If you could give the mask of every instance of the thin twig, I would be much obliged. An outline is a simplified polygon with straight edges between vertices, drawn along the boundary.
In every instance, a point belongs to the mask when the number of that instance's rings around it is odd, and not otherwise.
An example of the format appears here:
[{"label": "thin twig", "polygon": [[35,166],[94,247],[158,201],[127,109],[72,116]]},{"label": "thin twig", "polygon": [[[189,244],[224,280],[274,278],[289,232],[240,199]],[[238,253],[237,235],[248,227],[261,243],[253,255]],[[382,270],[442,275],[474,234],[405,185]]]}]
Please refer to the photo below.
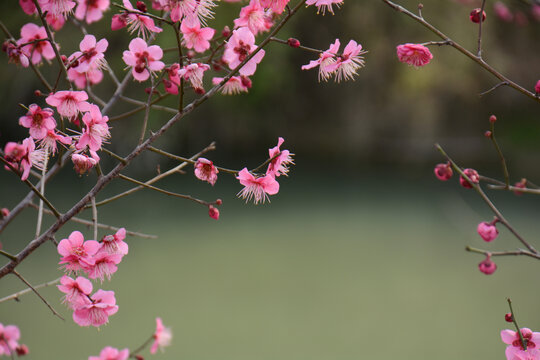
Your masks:
[{"label": "thin twig", "polygon": [[47,301],[37,290],[36,288],[35,288],[25,279],[15,270],[12,270],[12,273],[15,275],[33,291],[47,306],[53,313],[55,315],[62,320],[64,320],[64,318],[58,313],[56,311]]},{"label": "thin twig", "polygon": [[34,288],[36,290],[41,288],[50,286],[59,283],[61,278],[57,278],[57,279],[41,284],[34,286],[33,289],[29,287],[29,288],[23,290],[18,292],[11,295],[9,295],[0,299],[0,303],[11,300],[18,300],[21,296],[31,292],[32,292]]},{"label": "thin twig", "polygon": [[98,232],[97,211],[95,197],[93,197],[91,198],[92,210],[92,219],[94,231],[94,240],[98,240]]},{"label": "thin twig", "polygon": [[152,97],[154,93],[155,85],[153,76],[150,76],[151,82],[151,89],[148,95],[147,101],[145,105],[145,112],[143,120],[143,126],[142,124],[141,134],[139,138],[139,146],[144,140],[144,139],[148,123],[149,116],[150,112]]},{"label": "thin twig", "polygon": [[479,253],[480,254],[494,256],[528,256],[536,259],[540,259],[540,254],[535,254],[523,249],[519,249],[514,251],[502,251],[496,252],[488,251],[468,246],[466,246],[465,250],[469,252]]},{"label": "thin twig", "polygon": [[[160,105],[152,105],[151,108],[153,109],[160,110],[174,114],[178,113],[178,110],[176,109]],[[129,103],[142,106],[144,110],[145,108],[146,110],[146,102],[139,101],[125,96],[121,96],[121,99]],[[163,95],[165,96],[160,97],[160,100],[164,98],[167,95]]]},{"label": "thin twig", "polygon": [[[44,204],[43,200],[40,199],[39,204],[38,216],[36,228],[36,238],[38,237],[41,231]],[[46,149],[45,152],[46,150],[44,165],[43,164],[42,174],[42,178],[45,177],[46,172],[47,168],[48,158],[48,153]],[[41,182],[40,183],[40,190],[41,194],[45,195],[45,182],[43,181]]]},{"label": "thin twig", "polygon": [[504,175],[506,188],[510,186],[509,182],[510,182],[508,169],[507,166],[505,158],[499,145],[497,141],[496,142],[495,131],[495,123],[494,121],[490,121],[491,130],[490,137],[491,140],[497,152],[500,159],[503,172]]},{"label": "thin twig", "polygon": [[482,4],[480,9],[479,20],[478,42],[478,47],[477,54],[478,58],[482,58],[482,25],[484,20],[483,17],[486,0],[482,0]]},{"label": "thin twig", "polygon": [[504,81],[497,84],[491,88],[486,91],[483,92],[479,94],[480,97],[485,95],[495,90],[500,87],[506,85],[510,85],[505,81]]},{"label": "thin twig", "polygon": [[[109,123],[115,121],[128,117],[146,109],[146,104],[144,104],[139,107],[121,114],[115,116],[109,117]],[[163,95],[159,95],[158,98],[154,99],[151,103],[151,105],[153,105],[157,103],[168,96],[169,95],[168,93]],[[156,107],[152,106],[152,109]]]}]

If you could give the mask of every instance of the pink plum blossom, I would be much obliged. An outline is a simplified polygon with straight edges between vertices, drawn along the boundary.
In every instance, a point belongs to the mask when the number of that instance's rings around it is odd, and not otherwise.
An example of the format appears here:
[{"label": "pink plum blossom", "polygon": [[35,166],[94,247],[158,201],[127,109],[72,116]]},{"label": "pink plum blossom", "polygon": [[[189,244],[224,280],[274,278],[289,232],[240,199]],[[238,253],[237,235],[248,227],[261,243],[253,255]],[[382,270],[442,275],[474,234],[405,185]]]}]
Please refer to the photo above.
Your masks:
[{"label": "pink plum blossom", "polygon": [[58,253],[63,256],[58,264],[65,264],[64,268],[69,271],[85,270],[93,266],[95,263],[93,256],[97,253],[101,246],[96,240],[89,240],[85,241],[83,235],[78,231],[73,231],[67,239],[61,240],[57,248]]},{"label": "pink plum blossom", "polygon": [[520,330],[527,350],[524,350],[518,331],[506,330],[501,330],[501,338],[504,343],[508,345],[505,351],[506,358],[509,360],[536,360],[540,358],[540,352],[539,348],[540,344],[540,332],[534,332],[527,328],[521,328]]},{"label": "pink plum blossom", "polygon": [[107,49],[108,45],[108,41],[106,39],[102,39],[97,42],[95,36],[91,35],[86,35],[83,39],[80,44],[80,51],[76,52],[72,55],[75,59],[78,59],[78,65],[74,69],[79,72],[84,72],[88,71],[91,67],[98,68],[102,68],[105,62],[104,57],[104,53]]},{"label": "pink plum blossom", "polygon": [[89,280],[83,277],[79,276],[75,280],[65,274],[60,280],[61,285],[57,286],[60,291],[66,294],[63,298],[63,302],[67,304],[71,309],[75,309],[81,306],[90,302],[88,295],[90,295],[93,289],[92,284]]},{"label": "pink plum blossom", "polygon": [[238,174],[237,178],[244,187],[238,194],[238,196],[244,199],[248,202],[253,198],[256,205],[260,202],[264,203],[268,199],[268,195],[274,195],[278,193],[279,189],[279,183],[277,182],[272,174],[268,174],[262,177],[257,178],[248,171],[247,168],[243,168]]},{"label": "pink plum blossom", "polygon": [[77,0],[78,4],[77,8],[75,11],[75,17],[79,20],[85,20],[89,24],[100,20],[103,16],[103,12],[109,9],[110,4],[110,0]]},{"label": "pink plum blossom", "polygon": [[481,262],[478,264],[479,270],[483,273],[487,275],[491,275],[492,274],[496,271],[497,267],[497,266],[491,259],[491,255],[487,254],[485,259]]},{"label": "pink plum blossom", "polygon": [[337,38],[334,43],[330,45],[329,49],[320,54],[318,60],[311,60],[310,63],[301,67],[302,70],[306,70],[314,68],[319,66],[319,81],[324,80],[326,82],[333,72],[329,70],[329,66],[336,62],[336,55],[338,54],[340,46],[340,42]]},{"label": "pink plum blossom", "polygon": [[[238,94],[242,92],[248,92],[249,88],[245,85],[240,76],[233,76],[224,84],[221,90],[223,95],[234,95]],[[212,80],[212,84],[216,85],[220,84],[224,78],[218,77],[214,77]]]},{"label": "pink plum blossom", "polygon": [[437,178],[442,181],[446,181],[450,179],[452,177],[453,173],[450,163],[440,163],[439,165],[438,163],[434,169],[434,172]]},{"label": "pink plum blossom", "polygon": [[315,5],[318,8],[317,13],[323,12],[322,13],[324,16],[327,10],[328,11],[333,14],[334,14],[333,7],[333,5],[335,5],[339,8],[342,3],[343,5],[343,0],[307,0],[306,3],[307,6],[311,5]]},{"label": "pink plum blossom", "polygon": [[98,161],[92,157],[86,156],[88,155],[78,153],[74,153],[71,157],[72,161],[73,162],[75,171],[80,175],[81,175],[85,173],[92,168],[98,163]]},{"label": "pink plum blossom", "polygon": [[123,60],[127,65],[132,67],[132,73],[135,79],[139,81],[144,81],[148,79],[151,71],[158,71],[163,69],[165,65],[162,61],[158,61],[163,57],[163,50],[157,45],[148,46],[144,40],[140,38],[134,38],[129,45],[129,51],[123,51]]},{"label": "pink plum blossom", "polygon": [[50,13],[47,13],[46,17],[46,21],[55,31],[59,31],[64,25],[66,20],[63,16],[59,15],[54,15]]},{"label": "pink plum blossom", "polygon": [[260,0],[261,5],[266,9],[271,9],[272,11],[273,12],[277,14],[281,14],[284,10],[286,6],[290,1],[291,0]]},{"label": "pink plum blossom", "polygon": [[[194,16],[198,17],[199,21],[204,25],[206,24],[206,19],[213,18],[214,13],[212,10],[213,7],[218,6],[215,4],[215,0],[197,0],[197,2],[193,16]],[[190,16],[189,14],[188,17]]]},{"label": "pink plum blossom", "polygon": [[123,255],[118,253],[114,254],[111,254],[101,248],[93,257],[94,265],[91,266],[85,269],[90,279],[100,279],[102,283],[105,277],[107,277],[109,281],[111,277],[118,269],[117,265],[121,262]]},{"label": "pink plum blossom", "polygon": [[165,8],[167,8],[170,12],[170,17],[173,22],[181,21],[184,17],[194,15],[197,5],[197,0],[159,0],[160,4]]},{"label": "pink plum blossom", "polygon": [[27,55],[22,51],[21,47],[17,46],[7,40],[3,45],[2,49],[7,53],[8,58],[8,62],[23,66],[24,67],[28,67],[30,63]]},{"label": "pink plum blossom", "polygon": [[24,148],[24,155],[20,161],[20,170],[22,171],[21,180],[23,181],[27,180],[32,166],[42,170],[45,164],[46,158],[47,160],[47,155],[43,149],[36,149],[34,141],[31,137],[24,139],[22,144]]},{"label": "pink plum blossom", "polygon": [[[34,43],[22,46],[22,50],[31,60],[32,64],[38,64],[41,62],[42,56],[48,60],[55,58],[55,53],[53,48],[48,41],[39,41]],[[44,26],[40,27],[32,23],[28,23],[21,28],[21,38],[17,42],[18,46],[23,44],[42,39],[47,39],[47,34]]]},{"label": "pink plum blossom", "polygon": [[[5,158],[13,167],[17,167],[19,163],[26,154],[26,146],[18,143],[13,142],[9,142],[5,145],[4,150]],[[6,170],[10,168],[6,166]]]},{"label": "pink plum blossom", "polygon": [[244,27],[248,27],[251,32],[256,35],[260,32],[264,32],[269,30],[273,24],[271,14],[266,14],[263,7],[259,1],[260,0],[251,0],[249,4],[241,9],[239,18],[234,20],[235,28]]},{"label": "pink plum blossom", "polygon": [[347,81],[348,80],[353,79],[359,69],[364,66],[364,61],[362,55],[367,52],[362,50],[362,45],[358,44],[353,40],[351,40],[346,46],[342,54],[338,56],[336,62],[333,63],[327,66],[327,72],[336,72],[336,81],[339,82],[343,79]]},{"label": "pink plum blossom", "polygon": [[84,89],[88,86],[97,84],[101,82],[103,78],[103,72],[99,68],[94,65],[92,65],[88,70],[84,72],[80,72],[71,67],[68,70],[68,77],[70,81],[74,82],[78,89]]},{"label": "pink plum blossom", "polygon": [[219,173],[218,169],[214,166],[212,161],[202,157],[197,159],[194,172],[196,177],[201,180],[210,183],[213,187],[217,179],[217,174]]},{"label": "pink plum blossom", "polygon": [[18,327],[14,325],[9,325],[5,326],[0,322],[0,355],[12,356],[15,352],[18,347],[19,347],[20,331]]},{"label": "pink plum blossom", "polygon": [[126,232],[125,228],[121,228],[113,235],[107,235],[102,238],[102,246],[101,250],[106,252],[110,254],[117,254],[124,255],[128,254],[128,250],[129,248],[127,243],[123,241],[126,236]]},{"label": "pink plum blossom", "polygon": [[[255,44],[255,38],[252,32],[246,27],[242,27],[233,31],[233,34],[226,45],[223,57],[223,59],[228,65],[230,69],[234,69],[239,65],[252,53],[258,48]],[[261,62],[265,54],[265,52],[262,48],[258,53],[251,58],[238,72],[242,75],[249,76],[254,74],[256,70],[257,64]]]},{"label": "pink plum blossom", "polygon": [[19,3],[24,12],[28,15],[33,15],[37,10],[34,2],[32,1],[34,0],[19,0]]},{"label": "pink plum blossom", "polygon": [[55,130],[49,130],[44,138],[40,140],[40,147],[46,150],[49,154],[54,155],[57,150],[57,141],[65,145],[70,145],[72,141],[71,137],[61,135],[55,132]]},{"label": "pink plum blossom", "polygon": [[494,223],[482,222],[477,226],[477,231],[484,241],[489,242],[493,241],[498,235],[499,233]]},{"label": "pink plum blossom", "polygon": [[407,43],[407,44],[398,45],[396,49],[397,49],[397,55],[400,62],[403,62],[416,67],[426,66],[431,60],[433,56],[427,47],[420,44]]},{"label": "pink plum blossom", "polygon": [[165,70],[169,79],[164,79],[162,80],[164,84],[165,88],[166,91],[171,94],[176,95],[178,94],[178,87],[180,84],[180,77],[178,73],[180,66],[178,63],[173,63],[170,67],[166,67]]},{"label": "pink plum blossom", "polygon": [[197,93],[204,93],[204,89],[202,80],[203,78],[204,72],[210,69],[209,65],[200,63],[195,63],[186,66],[178,71],[178,75],[186,80],[190,81],[192,86]]},{"label": "pink plum blossom", "polygon": [[73,118],[75,116],[80,112],[88,111],[91,105],[86,101],[89,97],[85,91],[69,91],[65,90],[63,91],[59,91],[55,93],[51,93],[45,100],[48,105],[56,107],[57,111],[60,115],[69,119]]},{"label": "pink plum blossom", "polygon": [[103,141],[110,137],[109,127],[107,123],[108,121],[108,117],[102,115],[98,105],[90,104],[89,111],[84,114],[82,120],[85,125],[85,127],[75,147],[80,150],[88,146],[90,150],[97,151],[101,148]]},{"label": "pink plum blossom", "polygon": [[493,4],[493,8],[496,15],[499,19],[505,22],[512,22],[514,17],[512,13],[508,7],[502,2],[501,1],[497,1]]},{"label": "pink plum blossom", "polygon": [[36,140],[42,139],[46,136],[48,131],[53,130],[56,126],[56,121],[53,117],[53,110],[49,108],[42,109],[37,104],[32,104],[29,106],[29,110],[26,115],[19,118],[19,124],[24,127],[29,128],[30,136]]},{"label": "pink plum blossom", "polygon": [[118,350],[118,349],[108,346],[107,347],[103,348],[99,356],[91,356],[87,359],[90,360],[127,360],[129,357],[129,349]]},{"label": "pink plum blossom", "polygon": [[276,177],[283,175],[287,176],[289,170],[288,165],[290,164],[294,164],[292,157],[293,154],[286,150],[280,150],[280,146],[283,144],[284,140],[282,137],[278,137],[278,145],[270,149],[269,150],[269,155],[271,159],[274,158],[269,164],[266,174],[270,174]]},{"label": "pink plum blossom", "polygon": [[150,352],[151,354],[155,354],[159,347],[163,352],[163,348],[169,346],[172,338],[172,333],[170,329],[165,327],[162,322],[161,318],[157,317],[156,320],[156,330],[153,336],[154,337],[154,341],[151,347]]},{"label": "pink plum blossom", "polygon": [[40,5],[43,12],[47,12],[52,15],[57,16],[65,17],[71,13],[76,4],[73,0],[39,0]]},{"label": "pink plum blossom", "polygon": [[201,28],[200,21],[196,18],[187,18],[182,21],[180,29],[183,35],[184,45],[189,49],[193,49],[197,52],[201,53],[209,49],[210,45],[209,40],[211,40],[215,33],[215,30],[209,27]]},{"label": "pink plum blossom", "polygon": [[[153,19],[147,16],[132,13],[128,13],[124,16],[120,15],[115,19],[113,16],[113,23],[116,22],[116,27],[120,26],[122,21],[127,25],[130,33],[137,31],[137,36],[142,36],[145,40],[150,32],[158,33],[162,32],[162,29],[156,26]],[[123,0],[123,6],[129,10],[135,10],[129,0]],[[114,27],[113,30],[117,30]]]},{"label": "pink plum blossom", "polygon": [[91,296],[90,302],[82,305],[73,311],[73,320],[80,326],[91,326],[98,327],[107,323],[108,321],[108,317],[114,314],[118,311],[118,307],[116,304],[116,300],[114,295],[114,291],[105,291],[100,289]]}]

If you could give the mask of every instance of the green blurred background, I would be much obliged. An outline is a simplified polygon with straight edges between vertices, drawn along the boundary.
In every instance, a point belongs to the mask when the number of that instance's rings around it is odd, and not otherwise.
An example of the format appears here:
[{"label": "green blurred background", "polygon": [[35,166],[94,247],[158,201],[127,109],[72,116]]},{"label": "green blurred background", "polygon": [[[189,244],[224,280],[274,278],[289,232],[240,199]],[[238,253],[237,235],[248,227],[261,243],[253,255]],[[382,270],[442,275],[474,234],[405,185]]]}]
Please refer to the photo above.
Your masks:
[{"label": "green blurred background", "polygon": [[[174,191],[193,194],[208,200],[223,198],[220,221],[209,220],[204,207],[145,191],[100,209],[100,221],[159,236],[158,240],[127,238],[131,249],[111,281],[94,287],[115,291],[120,310],[101,330],[77,327],[60,301],[61,293],[52,287],[42,293],[68,320],[58,320],[32,293],[15,302],[0,304],[0,323],[20,325],[23,342],[31,348],[27,359],[84,359],[107,346],[136,348],[153,332],[157,315],[174,331],[173,343],[159,359],[313,359],[392,358],[481,359],[504,358],[504,345],[500,339],[508,295],[514,300],[520,325],[540,330],[538,265],[533,259],[497,258],[498,272],[488,277],[476,270],[481,257],[464,252],[465,245],[494,249],[513,249],[518,244],[504,228],[495,243],[486,246],[475,232],[477,224],[493,216],[475,195],[457,185],[457,179],[441,184],[432,175],[433,164],[442,160],[432,146],[439,141],[460,164],[500,178],[497,156],[488,140],[483,137],[491,113],[498,115],[497,134],[508,160],[512,180],[538,178],[539,105],[510,89],[502,88],[481,98],[476,95],[497,83],[495,79],[450,47],[432,48],[434,61],[420,70],[397,62],[394,46],[408,42],[439,40],[380,1],[347,0],[335,16],[316,16],[314,7],[303,10],[281,34],[281,38],[296,37],[305,45],[324,49],[339,36],[343,45],[352,37],[370,51],[355,83],[317,83],[317,72],[300,70],[314,55],[272,43],[256,75],[249,95],[212,98],[158,143],[161,148],[183,155],[191,155],[215,140],[219,149],[207,156],[227,168],[253,167],[263,161],[279,135],[284,137],[297,162],[270,205],[246,205],[234,196],[241,188],[233,178],[222,175],[214,188],[198,181],[190,174],[171,177],[158,186]],[[498,21],[489,7],[484,30],[485,59],[513,79],[531,89],[540,75],[540,25],[532,20],[525,27]],[[38,86],[31,73],[10,64],[1,68],[3,106],[0,110],[0,145],[28,136],[16,123],[22,112],[17,104],[45,103],[32,94]],[[475,48],[477,27],[468,20],[468,12],[479,3],[459,4],[451,0],[424,1],[424,16],[471,50]],[[491,192],[493,199],[520,232],[534,243],[539,212],[536,198]],[[94,175],[79,178],[68,168],[46,190],[58,209],[65,211],[93,185]],[[18,269],[34,285],[61,276],[55,246],[46,243]],[[0,237],[5,250],[16,254],[33,235],[36,212],[29,208]],[[124,30],[110,34],[108,27],[112,10],[103,22],[87,27],[91,33],[109,38],[107,58],[119,75],[124,66],[119,56],[130,40]],[[141,114],[113,124],[111,149],[125,155],[132,145],[143,118]],[[175,164],[148,153],[135,162],[125,173],[143,180],[153,176],[158,163],[163,171]],[[0,207],[12,207],[27,191],[13,175],[2,173]],[[27,20],[15,2],[1,2],[2,20],[14,34]],[[66,55],[75,51],[82,36],[71,23],[57,34]],[[0,297],[24,288],[18,279],[9,276],[1,280]],[[131,187],[116,181],[103,191],[101,199]],[[69,224],[57,234],[58,241],[77,228],[90,238],[92,230]],[[112,91],[108,75],[94,91],[106,97]],[[157,129],[169,116],[156,113],[150,119],[150,129]],[[218,11],[234,16],[240,5],[222,3]],[[144,100],[143,85],[132,83],[130,96]],[[172,46],[175,38],[168,31],[159,42],[163,47]],[[522,1],[506,1],[513,11],[528,9]],[[122,104],[113,109],[111,116],[129,110],[132,105]],[[209,25],[221,28],[227,22],[211,21]],[[413,10],[417,2],[401,1]],[[104,169],[113,166],[104,155]]]}]

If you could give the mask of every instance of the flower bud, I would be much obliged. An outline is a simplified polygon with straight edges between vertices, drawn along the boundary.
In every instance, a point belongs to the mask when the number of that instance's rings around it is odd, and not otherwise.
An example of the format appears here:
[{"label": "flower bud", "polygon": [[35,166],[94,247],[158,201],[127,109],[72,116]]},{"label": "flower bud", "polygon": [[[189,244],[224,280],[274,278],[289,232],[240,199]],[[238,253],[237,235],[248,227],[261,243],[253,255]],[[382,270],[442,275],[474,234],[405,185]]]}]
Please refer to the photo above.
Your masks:
[{"label": "flower bud", "polygon": [[[478,184],[480,180],[478,172],[476,170],[468,168],[468,169],[463,170],[464,174],[470,179],[473,184]],[[468,181],[462,176],[460,176],[460,185],[465,188],[469,188],[469,189],[473,187],[471,183]]]},{"label": "flower bud", "polygon": [[[514,184],[514,187],[518,188],[522,188],[522,189],[526,188],[527,183],[527,179],[523,178],[520,181]],[[519,196],[523,194],[523,192],[516,190],[515,189],[514,194]]]},{"label": "flower bud", "polygon": [[216,203],[217,206],[221,206],[223,202],[222,201],[221,199],[217,199],[215,203]]},{"label": "flower bud", "polygon": [[480,271],[485,274],[487,275],[491,275],[492,274],[496,271],[497,267],[495,263],[491,260],[491,256],[488,254],[485,259],[481,262],[480,262],[478,266]]},{"label": "flower bud", "polygon": [[20,345],[16,348],[16,352],[18,356],[23,356],[29,353],[29,349],[28,349],[27,345],[21,344],[23,345]]},{"label": "flower bud", "polygon": [[540,80],[538,80],[535,86],[535,92],[537,96],[540,96]]},{"label": "flower bud", "polygon": [[9,209],[5,208],[1,208],[3,209],[0,209],[0,218],[3,218],[9,216],[10,213]]},{"label": "flower bud", "polygon": [[294,38],[289,38],[287,41],[287,43],[290,47],[297,48],[301,45],[299,40]]},{"label": "flower bud", "polygon": [[230,28],[227,26],[225,26],[222,31],[222,36],[226,38],[231,34]]},{"label": "flower bud", "polygon": [[126,15],[122,14],[117,14],[113,15],[111,23],[111,30],[115,31],[123,28],[127,26],[127,19]]},{"label": "flower bud", "polygon": [[39,90],[35,90],[34,93],[34,95],[38,97],[42,96],[42,92]]},{"label": "flower bud", "polygon": [[449,163],[443,164],[445,163],[440,163],[439,165],[438,163],[434,169],[434,172],[437,178],[442,181],[446,181],[450,179],[452,177],[453,173],[451,166]]},{"label": "flower bud", "polygon": [[493,241],[498,235],[499,233],[495,225],[487,222],[481,222],[477,227],[477,231],[484,241],[489,242]]},{"label": "flower bud", "polygon": [[509,323],[513,322],[513,317],[511,313],[506,313],[505,316],[505,321],[507,322],[511,322]]},{"label": "flower bud", "polygon": [[220,214],[218,209],[211,205],[209,205],[209,216],[213,219],[218,220]]},{"label": "flower bud", "polygon": [[137,1],[136,4],[137,9],[142,12],[147,12],[147,8],[146,4],[142,1]]},{"label": "flower bud", "polygon": [[484,136],[487,138],[491,138],[492,134],[492,132],[488,130],[486,132],[485,130]]},{"label": "flower bud", "polygon": [[484,22],[486,18],[486,13],[479,8],[475,8],[477,9],[472,10],[470,14],[470,20],[474,23],[479,23],[480,21],[480,14],[482,11],[482,16],[481,21]]},{"label": "flower bud", "polygon": [[187,53],[187,58],[189,59],[193,59],[196,55],[196,54],[193,50],[189,50]]},{"label": "flower bud", "polygon": [[490,122],[492,123],[496,122],[497,119],[495,115],[491,115],[489,119]]}]

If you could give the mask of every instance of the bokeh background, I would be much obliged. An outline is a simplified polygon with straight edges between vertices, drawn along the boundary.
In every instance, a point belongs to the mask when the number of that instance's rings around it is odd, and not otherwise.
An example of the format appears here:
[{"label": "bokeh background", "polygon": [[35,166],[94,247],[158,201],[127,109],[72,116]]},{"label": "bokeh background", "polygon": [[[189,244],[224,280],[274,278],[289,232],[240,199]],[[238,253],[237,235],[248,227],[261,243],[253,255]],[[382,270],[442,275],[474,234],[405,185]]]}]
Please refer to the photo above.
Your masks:
[{"label": "bokeh background", "polygon": [[[450,47],[432,48],[434,59],[427,67],[416,69],[397,62],[395,45],[439,40],[433,35],[379,1],[347,0],[335,16],[317,16],[314,8],[303,9],[280,34],[280,38],[297,37],[304,45],[324,49],[339,36],[343,44],[354,38],[369,51],[356,82],[318,84],[316,71],[300,71],[314,56],[276,43],[270,45],[248,95],[215,97],[194,112],[157,145],[164,149],[187,157],[215,140],[219,149],[207,156],[222,166],[239,169],[259,165],[280,135],[286,139],[285,147],[295,153],[296,164],[270,204],[255,206],[235,198],[241,187],[233,178],[222,175],[214,188],[188,174],[171,177],[158,186],[207,199],[223,198],[220,221],[209,220],[204,207],[146,191],[99,209],[99,221],[159,236],[156,240],[128,237],[130,251],[111,280],[100,287],[115,291],[120,310],[101,330],[77,327],[60,301],[61,293],[52,287],[41,292],[68,319],[64,322],[56,318],[32,293],[18,301],[0,304],[0,323],[20,325],[23,342],[31,348],[27,359],[83,359],[96,354],[106,345],[134,349],[153,333],[155,317],[161,316],[174,333],[173,345],[156,359],[338,359],[369,358],[504,359],[504,346],[498,332],[505,327],[506,297],[513,298],[521,325],[540,330],[537,278],[539,264],[530,258],[497,258],[498,271],[487,277],[475,267],[482,257],[464,252],[465,245],[509,250],[519,246],[505,228],[494,244],[485,245],[475,231],[477,224],[493,217],[481,200],[452,180],[447,183],[438,182],[432,174],[433,165],[442,160],[432,145],[438,141],[463,166],[476,168],[485,175],[502,178],[495,150],[484,136],[490,114],[497,114],[497,136],[507,157],[512,181],[525,177],[539,181],[539,104],[505,87],[479,98],[498,81]],[[531,89],[540,77],[540,23],[528,16],[527,24],[497,20],[489,0],[483,40],[485,60],[517,82]],[[45,103],[32,93],[40,87],[31,71],[8,65],[1,67],[0,145],[26,137],[28,132],[16,123],[23,112],[17,104]],[[468,13],[480,3],[475,1],[425,0],[423,15],[455,40],[474,50],[478,28],[468,20]],[[493,200],[525,237],[535,243],[539,205],[534,197],[490,191]],[[58,209],[66,210],[94,184],[94,175],[79,177],[67,168],[46,190]],[[18,269],[34,285],[61,276],[55,246],[46,243]],[[121,54],[130,40],[125,31],[109,32],[110,10],[103,22],[88,26],[89,32],[109,39],[108,61],[118,74],[124,70]],[[33,235],[36,212],[30,208],[0,236],[4,249],[16,254]],[[111,149],[125,155],[137,139],[142,118],[141,114],[113,123]],[[147,153],[130,166],[125,173],[143,180],[176,164]],[[0,207],[13,207],[27,191],[17,178],[6,172],[0,175]],[[29,20],[14,1],[0,3],[1,19],[14,34]],[[82,36],[76,26],[69,24],[56,35],[67,55],[75,51]],[[208,24],[220,29],[238,13],[239,4],[221,3],[217,19]],[[9,276],[1,279],[0,297],[24,288],[18,279]],[[131,187],[117,180],[102,192],[102,199]],[[69,224],[56,235],[59,240],[78,228],[89,238],[93,230]],[[108,75],[94,90],[105,98],[113,91]],[[144,85],[133,83],[128,90],[131,97],[145,100]],[[514,13],[530,11],[525,1],[505,1]],[[156,130],[170,115],[153,113],[149,127]],[[164,48],[174,45],[174,35],[166,31],[159,41]],[[113,109],[111,116],[132,109],[133,105],[122,103]],[[403,0],[401,4],[413,10],[418,2]],[[113,166],[104,155],[104,169]]]}]

